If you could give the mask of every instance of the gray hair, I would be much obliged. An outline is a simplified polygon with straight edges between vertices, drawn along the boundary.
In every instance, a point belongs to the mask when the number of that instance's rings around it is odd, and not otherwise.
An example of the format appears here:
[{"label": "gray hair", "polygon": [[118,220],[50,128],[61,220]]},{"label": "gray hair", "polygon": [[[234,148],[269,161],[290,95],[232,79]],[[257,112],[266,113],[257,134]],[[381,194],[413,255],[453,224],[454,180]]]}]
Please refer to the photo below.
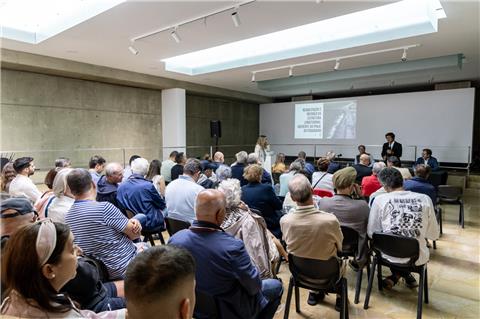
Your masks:
[{"label": "gray hair", "polygon": [[292,199],[297,202],[303,203],[307,201],[312,195],[312,187],[308,179],[302,174],[297,174],[292,178],[288,184],[288,188]]},{"label": "gray hair", "polygon": [[250,153],[249,155],[248,153],[247,164],[251,165],[252,164],[257,164],[259,160],[257,154],[255,153]]},{"label": "gray hair", "polygon": [[143,158],[138,158],[134,160],[131,165],[131,169],[132,173],[137,174],[144,176],[146,175],[148,171],[149,163],[147,159]]},{"label": "gray hair", "polygon": [[54,179],[52,188],[53,192],[56,197],[60,197],[64,196],[68,188],[67,181],[67,175],[74,169],[70,168],[64,168],[60,170],[59,170],[57,174]]},{"label": "gray hair", "polygon": [[106,176],[111,176],[118,172],[122,170],[122,168],[121,164],[114,162],[110,162],[112,163],[108,163],[105,168],[105,172]]},{"label": "gray hair", "polygon": [[69,158],[64,157],[60,157],[55,160],[55,167],[58,168],[62,168],[66,167],[71,166],[71,162]]},{"label": "gray hair", "polygon": [[225,194],[226,200],[226,207],[230,209],[239,206],[239,205],[241,201],[241,189],[239,180],[230,178],[225,180],[224,180],[219,184],[218,189],[219,190]]},{"label": "gray hair", "polygon": [[290,164],[289,170],[292,171],[299,172],[304,169],[305,165],[305,161],[302,159],[296,159],[295,161]]},{"label": "gray hair", "polygon": [[226,165],[220,165],[217,169],[215,173],[217,178],[219,181],[223,181],[228,179],[231,178],[232,174],[232,171],[230,167]]},{"label": "gray hair", "polygon": [[246,151],[241,151],[235,154],[236,158],[236,162],[240,164],[246,164],[247,162],[248,155]]},{"label": "gray hair", "polygon": [[201,163],[198,159],[194,158],[189,158],[186,162],[183,169],[183,173],[188,175],[192,176],[196,173],[200,171],[201,171]]},{"label": "gray hair", "polygon": [[372,172],[374,175],[378,175],[378,174],[382,169],[386,167],[385,163],[382,161],[380,162],[375,162],[373,165]]}]

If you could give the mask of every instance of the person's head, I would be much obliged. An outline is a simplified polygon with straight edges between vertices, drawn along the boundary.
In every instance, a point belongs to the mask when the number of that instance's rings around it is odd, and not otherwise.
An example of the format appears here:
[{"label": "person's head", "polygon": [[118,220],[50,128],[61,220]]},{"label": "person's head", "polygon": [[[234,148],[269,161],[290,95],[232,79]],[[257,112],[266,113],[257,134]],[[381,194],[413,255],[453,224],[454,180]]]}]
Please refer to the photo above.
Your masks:
[{"label": "person's head", "polygon": [[337,192],[351,194],[355,183],[355,181],[357,174],[356,170],[352,167],[347,167],[336,171],[333,175],[332,180],[334,187],[337,191]]},{"label": "person's head", "polygon": [[370,159],[369,155],[368,155],[364,153],[360,155],[359,160],[362,165],[366,165],[366,166],[370,165]]},{"label": "person's head", "polygon": [[243,151],[241,151],[235,154],[237,164],[246,164],[247,162],[248,155],[247,152]]},{"label": "person's head", "polygon": [[74,169],[71,168],[64,168],[58,172],[53,182],[53,187],[52,189],[55,196],[58,197],[66,196],[70,197],[74,197],[70,190],[70,189],[67,184],[67,177],[69,173]]},{"label": "person's head", "polygon": [[13,167],[17,174],[25,175],[26,176],[30,176],[34,174],[35,170],[34,159],[31,157],[23,157],[16,159],[13,164]]},{"label": "person's head", "polygon": [[224,163],[224,155],[223,153],[218,151],[214,155],[214,162]]},{"label": "person's head", "polygon": [[397,156],[389,156],[387,160],[387,167],[401,167],[401,163]]},{"label": "person's head", "polygon": [[141,158],[141,156],[137,155],[132,155],[129,160],[129,165],[131,165],[134,160],[138,158]]},{"label": "person's head", "polygon": [[175,161],[175,159],[178,153],[178,151],[174,151],[176,150],[172,151],[169,155],[169,159],[173,161]]},{"label": "person's head", "polygon": [[298,158],[301,159],[306,160],[306,153],[304,151],[300,151],[298,154]]},{"label": "person's head", "polygon": [[98,155],[93,155],[95,156],[92,156],[89,162],[89,168],[95,170],[95,172],[100,173],[102,173],[103,172],[106,161],[104,158]]},{"label": "person's head", "polygon": [[194,158],[189,158],[186,162],[183,168],[183,174],[186,175],[190,176],[195,182],[197,182],[200,176],[201,172],[201,163],[198,159]]},{"label": "person's head", "polygon": [[11,162],[10,162],[6,164],[5,165],[2,170],[2,175],[3,181],[4,183],[8,183],[12,181],[15,177],[17,173],[16,172],[14,168],[14,164]]},{"label": "person's head", "polygon": [[431,168],[430,167],[423,164],[419,164],[415,166],[415,176],[425,179],[429,179],[428,178],[431,172]]},{"label": "person's head", "polygon": [[290,172],[294,172],[297,173],[303,170],[304,168],[304,161],[302,160],[297,159],[290,164],[289,169]]},{"label": "person's head", "polygon": [[120,163],[113,162],[106,164],[105,170],[106,180],[111,184],[117,184],[121,182],[123,178],[123,169]]},{"label": "person's head", "polygon": [[328,160],[333,161],[336,157],[336,153],[333,151],[328,151],[325,156]]},{"label": "person's head", "polygon": [[243,177],[250,183],[260,183],[262,178],[263,170],[261,166],[257,164],[252,164],[247,166],[244,170],[244,172]]},{"label": "person's head", "polygon": [[13,289],[26,299],[34,300],[40,309],[50,312],[63,312],[71,309],[71,304],[66,305],[55,303],[60,289],[69,281],[75,277],[77,265],[77,249],[73,242],[73,236],[67,224],[53,222],[49,219],[24,226],[16,231],[7,242],[2,260],[2,277],[7,288],[7,293]]},{"label": "person's head", "polygon": [[186,160],[185,156],[183,152],[177,152],[177,154],[175,156],[175,161],[177,164],[181,164],[181,165],[185,164],[185,160]]},{"label": "person's head", "polygon": [[138,174],[142,176],[144,176],[146,175],[148,171],[149,163],[145,158],[138,158],[134,160],[131,165],[131,170],[133,174]]},{"label": "person's head", "polygon": [[147,174],[146,173],[146,178],[150,180],[153,179],[154,176],[162,174],[161,173],[161,162],[157,159],[155,159],[150,162]]},{"label": "person's head", "polygon": [[385,134],[385,137],[388,143],[392,143],[395,139],[395,134],[393,132],[389,132]]},{"label": "person's head", "polygon": [[51,168],[47,173],[44,179],[44,184],[49,188],[47,189],[52,189],[53,187],[53,182],[58,172],[59,171],[55,168]]},{"label": "person's head", "polygon": [[284,163],[285,161],[285,154],[283,153],[278,153],[276,157],[275,165],[276,164]]},{"label": "person's head", "polygon": [[306,205],[313,204],[312,196],[313,190],[312,192],[312,187],[307,177],[302,174],[297,174],[288,182],[288,187],[292,200],[296,202],[301,205]]},{"label": "person's head", "polygon": [[3,170],[4,166],[11,161],[9,160],[11,159],[2,156],[1,158],[0,156],[0,160],[1,170]]},{"label": "person's head", "polygon": [[60,157],[55,160],[54,164],[56,168],[67,168],[71,167],[71,160],[68,158],[64,157]]},{"label": "person's head", "polygon": [[67,176],[67,184],[71,192],[74,196],[76,198],[89,195],[91,191],[95,189],[95,185],[90,174],[87,170],[83,169],[73,169]]},{"label": "person's head", "polygon": [[378,175],[378,174],[382,169],[386,167],[386,164],[383,162],[376,162],[373,164],[372,173],[374,175]]},{"label": "person's head", "polygon": [[231,178],[224,180],[219,184],[218,189],[220,191],[224,193],[226,200],[226,206],[227,210],[233,209],[239,206],[241,202],[241,194],[242,194],[239,180]]},{"label": "person's head", "polygon": [[393,167],[387,167],[385,168],[379,172],[378,177],[379,180],[387,192],[391,192],[395,190],[403,188],[403,178],[400,172],[400,171]]},{"label": "person's head", "polygon": [[195,261],[191,254],[185,249],[170,245],[163,245],[149,248],[136,256],[129,264],[126,271],[124,284],[125,294],[127,305],[128,317],[133,319],[150,318],[160,317],[167,318],[173,318],[188,319],[192,318],[195,302]]},{"label": "person's head", "polygon": [[257,164],[259,163],[259,159],[256,153],[249,153],[247,159],[247,163],[248,165]]},{"label": "person's head", "polygon": [[195,211],[197,220],[209,222],[220,226],[223,222],[225,216],[226,210],[226,201],[224,193],[218,190],[212,189],[207,189],[200,192],[197,197],[196,202],[196,206]]},{"label": "person's head", "polygon": [[364,154],[366,151],[365,145],[359,145],[358,148],[359,154]]},{"label": "person's head", "polygon": [[232,174],[232,171],[230,167],[226,165],[220,165],[217,169],[215,173],[219,182],[223,181],[229,178],[231,178]]},{"label": "person's head", "polygon": [[257,140],[257,143],[255,143],[259,145],[263,148],[266,148],[268,145],[268,138],[264,135],[260,135]]},{"label": "person's head", "polygon": [[432,150],[427,148],[426,148],[422,150],[422,155],[423,159],[427,159],[431,157],[432,155]]},{"label": "person's head", "polygon": [[320,158],[319,158],[317,162],[317,167],[320,172],[327,172],[330,162],[330,160],[328,158],[324,157]]},{"label": "person's head", "polygon": [[32,204],[27,198],[19,197],[17,198],[12,198],[6,199],[1,201],[0,205],[1,215],[1,236],[10,236],[17,231],[17,229],[21,227],[35,222],[38,218],[38,214],[36,213]]}]

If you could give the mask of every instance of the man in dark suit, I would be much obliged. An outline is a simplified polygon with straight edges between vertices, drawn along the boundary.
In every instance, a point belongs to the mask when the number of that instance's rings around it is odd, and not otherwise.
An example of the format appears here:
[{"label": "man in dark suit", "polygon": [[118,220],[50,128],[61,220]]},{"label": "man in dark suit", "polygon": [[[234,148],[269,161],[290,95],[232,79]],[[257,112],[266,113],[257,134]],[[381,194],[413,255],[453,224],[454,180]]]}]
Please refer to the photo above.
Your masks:
[{"label": "man in dark suit", "polygon": [[432,156],[432,152],[431,149],[423,149],[422,152],[422,157],[420,157],[416,160],[415,165],[424,164],[425,166],[429,166],[433,172],[434,171],[436,170],[440,167],[436,158]]},{"label": "man in dark suit", "polygon": [[395,141],[395,134],[391,132],[387,132],[385,136],[387,142],[383,144],[382,151],[381,155],[384,160],[391,156],[395,156],[399,159],[401,158],[402,154],[402,144],[399,143]]},{"label": "man in dark suit", "polygon": [[360,163],[358,164],[353,165],[353,167],[356,171],[356,174],[357,172],[355,183],[361,186],[363,177],[364,177],[372,175],[372,168],[368,165],[370,165],[370,156],[366,154],[362,154],[359,158]]}]

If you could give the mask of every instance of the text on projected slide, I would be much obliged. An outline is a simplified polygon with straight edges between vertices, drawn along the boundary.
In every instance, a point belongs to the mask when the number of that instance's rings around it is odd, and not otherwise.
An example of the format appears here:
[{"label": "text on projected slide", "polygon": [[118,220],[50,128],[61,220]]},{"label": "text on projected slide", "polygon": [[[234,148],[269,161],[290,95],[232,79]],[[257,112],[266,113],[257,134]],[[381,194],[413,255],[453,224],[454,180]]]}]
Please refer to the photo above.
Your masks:
[{"label": "text on projected slide", "polygon": [[343,101],[316,103],[304,103],[295,105],[295,133],[294,135],[296,139],[354,139],[356,136],[356,109],[357,105],[356,101],[351,100],[349,101]]}]

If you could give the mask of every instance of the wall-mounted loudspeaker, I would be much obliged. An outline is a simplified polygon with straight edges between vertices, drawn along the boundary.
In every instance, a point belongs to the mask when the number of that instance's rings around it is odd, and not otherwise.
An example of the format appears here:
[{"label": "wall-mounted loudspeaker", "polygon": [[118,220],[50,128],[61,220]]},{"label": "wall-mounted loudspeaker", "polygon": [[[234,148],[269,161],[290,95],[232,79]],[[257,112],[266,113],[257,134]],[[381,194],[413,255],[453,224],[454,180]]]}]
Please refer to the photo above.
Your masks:
[{"label": "wall-mounted loudspeaker", "polygon": [[210,123],[210,128],[211,136],[212,138],[216,137],[220,138],[221,136],[221,122],[218,120],[211,120]]}]

